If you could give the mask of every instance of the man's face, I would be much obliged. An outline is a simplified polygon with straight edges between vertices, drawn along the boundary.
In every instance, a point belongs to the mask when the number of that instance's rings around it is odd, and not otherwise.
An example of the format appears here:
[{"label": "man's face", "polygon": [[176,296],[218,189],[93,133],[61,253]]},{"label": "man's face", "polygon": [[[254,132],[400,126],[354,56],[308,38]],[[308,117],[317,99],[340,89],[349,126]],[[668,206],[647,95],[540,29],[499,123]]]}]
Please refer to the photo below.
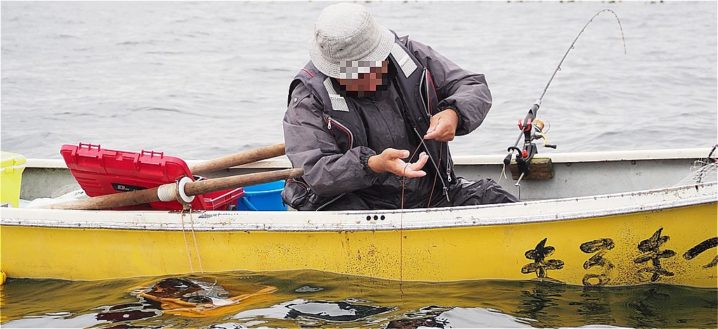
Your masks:
[{"label": "man's face", "polygon": [[388,60],[383,60],[381,66],[370,68],[370,73],[360,73],[358,79],[338,79],[339,84],[343,86],[347,91],[356,92],[373,92],[377,91],[378,86],[382,85],[384,76],[388,71]]}]

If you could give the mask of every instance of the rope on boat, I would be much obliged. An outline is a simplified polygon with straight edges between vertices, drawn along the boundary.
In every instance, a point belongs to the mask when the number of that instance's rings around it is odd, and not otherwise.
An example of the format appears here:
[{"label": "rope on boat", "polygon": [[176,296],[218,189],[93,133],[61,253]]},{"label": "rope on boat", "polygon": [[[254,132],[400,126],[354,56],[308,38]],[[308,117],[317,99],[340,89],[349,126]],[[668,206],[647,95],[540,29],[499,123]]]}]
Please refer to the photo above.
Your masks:
[{"label": "rope on boat", "polygon": [[197,240],[195,232],[194,224],[191,206],[189,209],[189,214],[191,229],[192,236],[194,244],[195,250],[195,251],[199,265],[200,271],[200,273],[204,273],[200,250],[199,249]]},{"label": "rope on boat", "polygon": [[675,184],[674,187],[697,184],[700,184],[704,182],[714,182],[718,181],[718,161],[714,154],[718,148],[718,144],[713,146],[713,147],[707,157],[694,161],[689,170],[689,174]]},{"label": "rope on boat", "polygon": [[188,242],[184,219],[185,218],[185,214],[189,214],[190,227],[194,248],[195,255],[197,258],[200,273],[204,273],[203,265],[199,248],[195,232],[194,224],[191,207],[189,205],[185,205],[185,208],[181,213],[182,233],[185,244],[185,249],[188,257],[188,261],[190,266],[190,272],[195,274],[192,258],[192,252]]},{"label": "rope on boat", "polygon": [[190,272],[192,273],[196,272],[194,270],[191,252],[187,238],[186,234],[185,225],[184,219],[185,213],[183,210],[181,213],[181,218],[182,234],[185,244],[185,250],[188,258],[188,262],[190,267]]}]

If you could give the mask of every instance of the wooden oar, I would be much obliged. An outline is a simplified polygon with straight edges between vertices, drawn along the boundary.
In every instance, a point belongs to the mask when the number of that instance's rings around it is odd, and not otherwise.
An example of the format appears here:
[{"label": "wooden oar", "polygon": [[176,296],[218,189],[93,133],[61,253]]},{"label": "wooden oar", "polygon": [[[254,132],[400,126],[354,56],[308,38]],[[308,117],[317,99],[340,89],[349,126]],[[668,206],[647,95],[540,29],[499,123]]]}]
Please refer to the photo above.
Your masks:
[{"label": "wooden oar", "polygon": [[[95,197],[51,205],[50,208],[57,209],[94,210],[106,209],[130,206],[160,201],[170,201],[175,200],[180,201],[177,191],[178,184],[174,183],[169,183],[154,188],[124,192]],[[296,168],[233,176],[192,182],[191,181],[184,184],[184,195],[191,196],[198,195],[215,191],[269,182],[279,180],[299,177],[303,175],[303,169]],[[167,199],[169,195],[172,199]]]},{"label": "wooden oar", "polygon": [[283,155],[285,154],[285,144],[276,144],[245,151],[230,155],[210,160],[197,164],[193,165],[190,169],[193,175],[199,175],[226,169],[237,166],[254,162],[261,160]]}]

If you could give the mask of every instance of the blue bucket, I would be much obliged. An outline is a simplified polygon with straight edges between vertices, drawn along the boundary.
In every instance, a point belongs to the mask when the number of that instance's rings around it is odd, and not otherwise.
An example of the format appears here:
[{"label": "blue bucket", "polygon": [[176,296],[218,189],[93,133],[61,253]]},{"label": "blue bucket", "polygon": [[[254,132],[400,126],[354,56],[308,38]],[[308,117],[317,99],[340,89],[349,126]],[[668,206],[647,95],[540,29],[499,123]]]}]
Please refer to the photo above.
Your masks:
[{"label": "blue bucket", "polygon": [[287,206],[282,202],[281,193],[284,187],[285,181],[282,180],[272,182],[244,187],[244,196],[238,199],[237,210],[262,211],[287,211]]}]

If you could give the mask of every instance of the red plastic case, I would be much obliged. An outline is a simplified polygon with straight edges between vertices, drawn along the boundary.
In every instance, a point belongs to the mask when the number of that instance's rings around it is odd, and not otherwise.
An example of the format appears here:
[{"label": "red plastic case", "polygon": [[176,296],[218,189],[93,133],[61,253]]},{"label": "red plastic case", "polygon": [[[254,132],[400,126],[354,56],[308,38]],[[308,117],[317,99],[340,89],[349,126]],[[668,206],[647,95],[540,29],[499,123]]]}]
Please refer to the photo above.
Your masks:
[{"label": "red plastic case", "polygon": [[[79,145],[63,145],[60,152],[72,174],[88,196],[98,196],[122,192],[156,187],[160,185],[173,182],[182,177],[186,176],[196,180],[183,160],[175,157],[167,156],[160,152],[146,151],[139,153],[103,149],[98,145],[80,143]],[[224,190],[196,196],[191,205],[193,210],[228,210],[244,193],[242,188],[228,190]],[[178,201],[170,202],[156,202],[148,204],[152,209],[169,210],[181,210],[182,206]],[[121,208],[124,209],[148,209],[144,206]]]}]

